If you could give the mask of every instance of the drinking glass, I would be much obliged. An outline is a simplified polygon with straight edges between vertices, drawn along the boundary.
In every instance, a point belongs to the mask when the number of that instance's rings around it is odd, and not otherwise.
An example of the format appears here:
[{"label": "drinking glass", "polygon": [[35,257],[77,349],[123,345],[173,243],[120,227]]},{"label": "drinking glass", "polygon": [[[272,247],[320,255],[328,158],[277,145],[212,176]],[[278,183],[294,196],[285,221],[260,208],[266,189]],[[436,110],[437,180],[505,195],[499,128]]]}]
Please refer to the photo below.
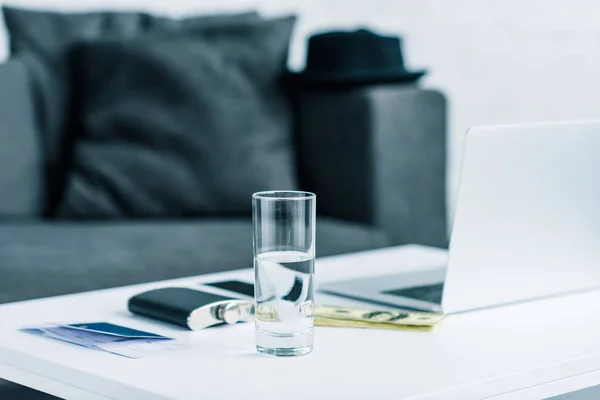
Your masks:
[{"label": "drinking glass", "polygon": [[314,302],[314,272],[316,209],[316,197],[314,193],[297,191],[268,191],[253,194],[253,227],[256,315],[256,344],[258,352],[279,356],[294,356],[308,354],[313,350]]}]

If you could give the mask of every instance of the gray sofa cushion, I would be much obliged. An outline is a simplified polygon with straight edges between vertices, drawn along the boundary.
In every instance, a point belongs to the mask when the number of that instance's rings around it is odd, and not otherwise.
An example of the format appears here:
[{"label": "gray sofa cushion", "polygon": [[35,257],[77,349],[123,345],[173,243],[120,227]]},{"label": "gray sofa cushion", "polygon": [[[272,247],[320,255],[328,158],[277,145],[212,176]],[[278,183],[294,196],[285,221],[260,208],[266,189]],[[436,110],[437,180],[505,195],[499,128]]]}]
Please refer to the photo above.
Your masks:
[{"label": "gray sofa cushion", "polygon": [[26,69],[22,61],[14,59],[0,66],[0,214],[0,218],[7,217],[31,217],[40,216],[43,212],[44,187],[43,182],[43,157],[39,138],[33,119],[33,108],[30,83],[28,78]]},{"label": "gray sofa cushion", "polygon": [[2,9],[9,34],[11,55],[19,57],[27,66],[33,81],[37,119],[45,150],[47,198],[46,208],[50,211],[56,206],[57,198],[62,192],[69,151],[70,138],[65,135],[71,101],[70,62],[68,54],[72,45],[82,40],[106,37],[123,38],[134,37],[146,32],[171,31],[192,31],[200,27],[220,25],[234,25],[240,22],[260,19],[256,13],[247,13],[235,15],[202,15],[178,20],[136,12],[103,12],[63,13],[23,9],[3,6]]},{"label": "gray sofa cushion", "polygon": [[[26,224],[0,224],[0,303],[131,284],[251,267],[252,263],[252,228],[250,220],[201,220],[181,222],[98,223],[84,224],[45,222]],[[317,256],[324,256],[365,250],[386,246],[390,243],[384,234],[359,225],[320,218],[317,224]]]},{"label": "gray sofa cushion", "polygon": [[279,82],[285,69],[289,41],[295,17],[250,21],[232,26],[220,26],[198,29],[185,35],[172,33],[150,34],[128,39],[105,39],[81,43],[73,53],[79,121],[74,121],[77,135],[72,171],[58,213],[61,218],[149,218],[195,216],[223,216],[246,215],[251,211],[251,194],[260,190],[297,189],[292,138],[292,122],[286,96]]}]

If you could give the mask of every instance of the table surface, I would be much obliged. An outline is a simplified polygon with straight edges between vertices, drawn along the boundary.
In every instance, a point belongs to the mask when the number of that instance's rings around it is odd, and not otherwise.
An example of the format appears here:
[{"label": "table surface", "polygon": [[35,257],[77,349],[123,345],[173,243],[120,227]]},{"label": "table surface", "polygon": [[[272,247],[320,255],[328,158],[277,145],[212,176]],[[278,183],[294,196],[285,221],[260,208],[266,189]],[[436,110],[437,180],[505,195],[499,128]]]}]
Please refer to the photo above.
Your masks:
[{"label": "table surface", "polygon": [[[9,304],[0,306],[0,377],[68,399],[125,399],[272,398],[343,398],[477,399],[481,398],[524,399],[549,397],[600,383],[600,291],[547,299],[450,316],[433,332],[413,332],[316,327],[314,353],[304,357],[280,358],[260,355],[255,352],[253,324],[241,324],[191,332],[130,315],[126,309],[127,298],[144,290],[173,285],[195,287],[202,282],[223,279],[252,280],[252,270],[230,272]],[[194,344],[192,348],[136,360],[121,357],[19,332],[19,328],[47,322],[85,322],[107,321],[190,341]],[[445,251],[417,246],[405,246],[361,253],[317,259],[317,282],[417,269],[434,268],[444,264],[447,256]],[[364,303],[318,294],[316,303],[360,306]]]}]

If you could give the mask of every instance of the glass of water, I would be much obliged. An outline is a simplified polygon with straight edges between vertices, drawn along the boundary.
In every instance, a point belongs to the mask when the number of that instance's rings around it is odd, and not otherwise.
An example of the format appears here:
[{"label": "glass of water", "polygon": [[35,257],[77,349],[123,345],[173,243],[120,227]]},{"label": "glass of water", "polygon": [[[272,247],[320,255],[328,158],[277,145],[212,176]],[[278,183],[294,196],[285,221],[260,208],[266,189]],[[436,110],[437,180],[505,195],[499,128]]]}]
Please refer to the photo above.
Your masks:
[{"label": "glass of water", "polygon": [[253,194],[254,259],[256,314],[256,344],[258,352],[280,356],[292,356],[308,354],[313,350],[314,267],[316,212],[316,197],[313,193],[297,191],[267,191]]}]

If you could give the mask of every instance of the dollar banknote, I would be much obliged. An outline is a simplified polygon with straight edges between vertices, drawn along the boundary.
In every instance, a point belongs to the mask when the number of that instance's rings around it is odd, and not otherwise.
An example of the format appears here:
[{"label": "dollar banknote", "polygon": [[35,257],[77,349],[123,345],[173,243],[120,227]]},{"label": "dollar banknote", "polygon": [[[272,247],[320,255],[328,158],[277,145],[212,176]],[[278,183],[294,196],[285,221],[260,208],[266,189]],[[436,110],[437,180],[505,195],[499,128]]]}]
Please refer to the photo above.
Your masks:
[{"label": "dollar banknote", "polygon": [[355,328],[378,329],[413,331],[432,331],[436,326],[412,325],[407,325],[393,324],[370,322],[365,322],[349,320],[326,319],[322,318],[314,318],[315,326],[330,327]]},{"label": "dollar banknote", "polygon": [[358,309],[345,307],[317,305],[314,310],[315,318],[315,325],[322,326],[357,327],[367,328],[390,329],[413,330],[432,330],[445,316],[440,313],[431,313],[407,311],[398,311],[376,310]]},{"label": "dollar banknote", "polygon": [[[315,305],[314,310],[315,326],[379,329],[421,331],[431,331],[445,316],[439,313],[432,313],[408,311],[398,311],[376,310],[359,309],[337,306]],[[262,321],[275,322],[279,320],[277,313],[270,305],[259,305],[256,310],[256,318]]]}]

